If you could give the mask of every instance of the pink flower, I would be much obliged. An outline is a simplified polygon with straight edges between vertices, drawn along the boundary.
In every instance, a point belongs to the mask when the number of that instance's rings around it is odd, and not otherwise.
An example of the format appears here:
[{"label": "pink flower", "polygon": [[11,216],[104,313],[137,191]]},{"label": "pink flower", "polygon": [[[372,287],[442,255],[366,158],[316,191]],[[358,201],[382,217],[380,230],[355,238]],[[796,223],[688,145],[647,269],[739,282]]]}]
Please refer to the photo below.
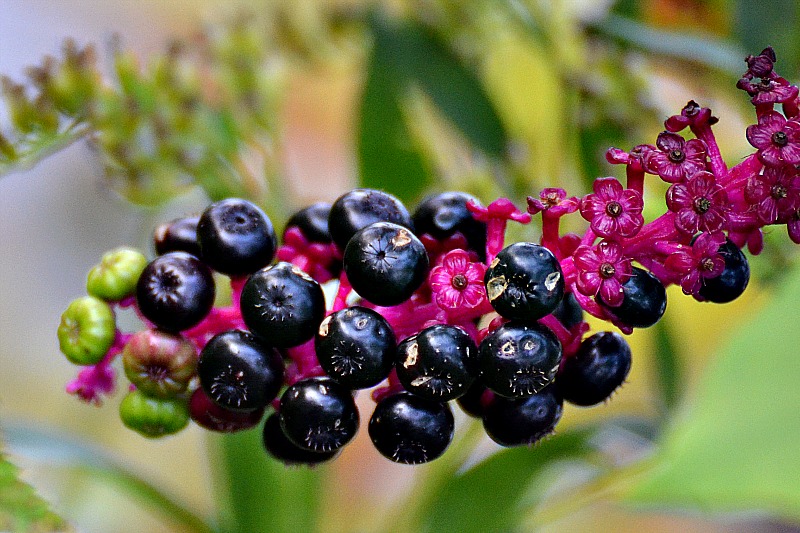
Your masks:
[{"label": "pink flower", "polygon": [[103,395],[108,395],[112,393],[115,387],[115,374],[113,369],[104,361],[95,365],[87,367],[80,371],[78,377],[66,385],[66,392],[77,396],[82,400],[99,406],[102,402]]},{"label": "pink flower", "polygon": [[758,124],[749,126],[746,131],[746,136],[751,145],[758,149],[758,157],[765,165],[778,166],[785,164],[800,164],[800,123],[794,120],[787,120],[782,114],[772,111],[759,116]]},{"label": "pink flower", "polygon": [[643,200],[640,192],[630,189],[623,189],[622,185],[614,178],[609,177],[596,179],[593,186],[594,193],[586,195],[581,202],[580,209],[582,217],[590,222],[591,228],[596,234],[607,238],[630,237],[636,234],[643,225]]},{"label": "pink flower", "polygon": [[705,169],[706,159],[706,146],[704,142],[698,139],[693,139],[686,141],[679,135],[669,132],[662,132],[658,137],[656,143],[658,150],[647,151],[644,157],[645,168],[649,173],[657,174],[666,182],[675,183],[684,181],[687,176],[691,176],[696,172]]},{"label": "pink flower", "polygon": [[800,176],[795,168],[790,166],[767,167],[762,174],[749,178],[745,190],[745,199],[755,208],[759,218],[764,224],[771,224],[780,218],[791,214],[800,204]]},{"label": "pink flower", "polygon": [[578,247],[573,254],[575,265],[578,270],[576,286],[579,291],[586,296],[595,297],[599,296],[606,304],[612,307],[617,307],[622,304],[624,294],[622,286],[630,277],[632,272],[630,259],[624,257],[620,245],[611,241],[602,241],[594,247],[583,245]]},{"label": "pink flower", "polygon": [[699,235],[691,247],[685,246],[667,257],[664,264],[667,269],[680,276],[680,284],[684,293],[688,295],[698,293],[702,285],[702,280],[719,276],[723,271],[725,267],[724,259],[718,249],[726,242],[725,235],[721,232],[703,233]]},{"label": "pink flower", "polygon": [[787,224],[787,228],[788,234],[791,240],[796,244],[800,244],[800,205],[794,211],[788,214],[783,221]]},{"label": "pink flower", "polygon": [[543,216],[559,217],[576,211],[579,206],[579,201],[577,197],[567,197],[566,190],[559,188],[546,188],[540,192],[539,199],[528,196],[527,200],[528,206],[527,212],[531,214],[536,214],[543,211]]},{"label": "pink flower", "polygon": [[483,282],[486,266],[481,263],[471,262],[469,253],[460,249],[456,249],[449,252],[443,256],[440,264],[432,269],[430,276],[430,284],[437,305],[443,309],[474,308],[481,304],[487,298]]},{"label": "pink flower", "polygon": [[676,228],[685,233],[693,235],[699,231],[712,232],[721,231],[727,224],[727,214],[729,210],[726,190],[716,183],[714,175],[705,171],[695,173],[685,184],[673,184],[668,190],[666,196],[666,202],[669,209],[676,213],[675,224]]}]

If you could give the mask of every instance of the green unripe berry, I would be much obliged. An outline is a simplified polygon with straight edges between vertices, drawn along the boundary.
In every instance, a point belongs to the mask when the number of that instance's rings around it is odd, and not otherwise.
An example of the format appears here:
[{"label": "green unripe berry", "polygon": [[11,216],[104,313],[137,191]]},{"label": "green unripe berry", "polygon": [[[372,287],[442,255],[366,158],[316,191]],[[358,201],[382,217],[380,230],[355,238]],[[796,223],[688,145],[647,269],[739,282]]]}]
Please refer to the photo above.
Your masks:
[{"label": "green unripe berry", "polygon": [[72,301],[61,317],[61,321],[57,331],[61,351],[72,363],[80,365],[90,365],[98,363],[104,356],[112,345],[116,334],[115,318],[111,307],[103,301],[93,296],[85,296]]},{"label": "green unripe berry", "polygon": [[90,270],[87,280],[87,293],[107,301],[118,301],[134,293],[138,279],[148,262],[146,257],[139,251],[123,247],[108,252],[103,255],[101,262]]},{"label": "green unripe berry", "polygon": [[147,395],[159,398],[172,398],[186,389],[196,370],[197,358],[197,350],[192,342],[178,335],[155,330],[142,330],[133,335],[123,350],[123,361],[125,372],[129,380]]},{"label": "green unripe berry", "polygon": [[125,426],[149,438],[155,438],[176,433],[185,427],[189,420],[189,409],[185,399],[161,399],[148,396],[141,391],[137,390],[128,393],[120,405],[120,417]]}]

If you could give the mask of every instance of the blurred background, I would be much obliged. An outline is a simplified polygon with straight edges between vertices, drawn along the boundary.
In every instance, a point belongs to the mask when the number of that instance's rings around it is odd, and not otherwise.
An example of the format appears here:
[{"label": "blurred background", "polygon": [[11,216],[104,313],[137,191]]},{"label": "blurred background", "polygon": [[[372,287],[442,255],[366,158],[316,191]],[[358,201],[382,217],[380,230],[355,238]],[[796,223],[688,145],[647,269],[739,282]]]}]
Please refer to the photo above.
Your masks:
[{"label": "blurred background", "polygon": [[[729,167],[752,152],[743,130],[756,119],[745,93],[734,89],[746,56],[772,44],[778,55],[777,71],[796,82],[800,57],[799,7],[792,1],[655,0],[458,2],[445,0],[349,1],[89,1],[3,0],[0,21],[0,72],[36,98],[36,79],[25,76],[47,56],[64,58],[64,39],[95,47],[97,76],[85,78],[83,100],[37,103],[33,127],[21,132],[14,90],[0,109],[0,131],[25,149],[0,164],[0,449],[63,523],[0,483],[0,526],[30,524],[31,530],[126,531],[550,531],[800,531],[800,359],[798,355],[800,272],[796,251],[782,228],[768,233],[764,254],[752,260],[753,278],[745,296],[728,305],[701,304],[670,288],[667,314],[659,326],[633,334],[634,365],[628,382],[610,403],[591,409],[567,408],[556,436],[536,447],[501,451],[465,417],[458,418],[456,448],[431,465],[413,468],[392,464],[374,451],[364,430],[334,463],[310,471],[273,464],[260,449],[258,430],[221,438],[192,425],[176,436],[150,441],[124,428],[118,416],[119,393],[99,408],[83,404],[63,391],[77,370],[59,353],[55,331],[65,305],[85,291],[85,275],[106,249],[133,244],[151,254],[150,235],[157,222],[200,211],[210,200],[237,194],[260,202],[279,225],[294,209],[316,201],[330,201],[357,184],[395,192],[411,206],[429,192],[462,188],[487,201],[506,195],[519,206],[544,187],[559,185],[578,197],[590,191],[594,177],[623,174],[604,161],[605,149],[654,142],[666,119],[693,98],[721,119],[715,131]],[[648,220],[662,212],[664,188],[655,182],[645,199]],[[514,229],[511,238],[537,240],[534,226]],[[360,399],[365,422],[371,405],[365,393]]]}]

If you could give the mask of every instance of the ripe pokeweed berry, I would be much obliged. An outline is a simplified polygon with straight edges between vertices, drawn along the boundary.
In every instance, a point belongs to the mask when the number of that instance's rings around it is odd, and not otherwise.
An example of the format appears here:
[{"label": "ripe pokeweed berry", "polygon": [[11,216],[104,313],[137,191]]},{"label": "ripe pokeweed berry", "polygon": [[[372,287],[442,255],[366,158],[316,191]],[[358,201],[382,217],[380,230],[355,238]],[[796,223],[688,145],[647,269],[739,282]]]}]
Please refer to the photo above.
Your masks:
[{"label": "ripe pokeweed berry", "polygon": [[311,339],[314,335],[325,314],[325,303],[324,294],[319,284],[304,272],[290,263],[282,262],[260,270],[251,275],[244,286],[241,296],[241,313],[247,327],[268,344],[280,348],[286,348],[299,345]]},{"label": "ripe pokeweed berry", "polygon": [[[644,328],[649,327],[658,322],[665,312],[667,303],[665,287],[657,277],[651,273],[638,267],[632,267],[632,275],[622,286],[624,294],[622,304],[617,307],[605,307],[624,324],[633,327]],[[602,300],[598,298],[599,302],[604,305]]]},{"label": "ripe pokeweed berry", "polygon": [[181,430],[189,423],[189,412],[185,399],[179,398],[166,399],[149,397],[139,390],[135,390],[128,393],[120,404],[120,417],[125,426],[149,438],[155,438],[176,433]]},{"label": "ripe pokeweed berry", "polygon": [[496,394],[509,398],[527,397],[539,392],[552,382],[559,367],[562,353],[562,347],[556,336],[547,328],[537,323],[509,322],[499,327],[484,338],[479,347],[479,364],[481,381]]},{"label": "ripe pokeweed berry", "polygon": [[743,293],[749,283],[750,275],[749,265],[746,256],[734,243],[727,239],[725,243],[718,249],[725,262],[725,268],[719,276],[714,278],[703,278],[703,283],[698,294],[706,301],[717,303],[727,303],[736,299]]},{"label": "ripe pokeweed berry", "polygon": [[551,251],[542,245],[526,242],[520,242],[510,245],[499,252],[487,270],[484,279],[488,298],[493,308],[502,316],[509,319],[533,321],[552,313],[561,301],[564,294],[564,277],[558,261]]},{"label": "ripe pokeweed berry", "polygon": [[526,398],[514,399],[508,399],[497,396],[488,404],[483,417],[483,425],[488,436],[496,443],[506,447],[512,447],[532,444],[552,433],[562,415],[563,409],[563,402],[555,386],[549,386],[538,393]]},{"label": "ripe pokeweed berry", "polygon": [[331,379],[316,377],[299,381],[287,388],[280,400],[280,423],[286,437],[294,444],[302,449],[315,452],[330,452],[338,450],[348,443],[356,434],[359,424],[359,415],[351,392],[344,386]]},{"label": "ripe pokeweed berry", "polygon": [[631,368],[632,358],[630,347],[622,336],[613,332],[599,332],[584,340],[575,356],[566,359],[556,381],[558,389],[564,399],[576,405],[587,406],[595,405],[605,400],[624,382]]},{"label": "ripe pokeweed berry", "polygon": [[251,333],[239,330],[228,330],[213,337],[201,351],[197,371],[202,388],[209,397],[220,406],[230,410],[244,412],[263,408],[277,396],[283,381],[284,368],[280,356],[274,348],[266,346]]},{"label": "ripe pokeweed berry", "polygon": [[457,399],[457,403],[464,413],[475,418],[482,418],[485,410],[483,398],[487,388],[479,381],[475,381],[462,396]]},{"label": "ripe pokeweed berry", "polygon": [[211,271],[205,264],[195,257],[185,252],[170,252],[155,259],[144,269],[137,284],[137,304],[143,316],[160,328],[169,331],[182,331],[199,323],[209,312],[213,306],[215,295],[215,286]]},{"label": "ripe pokeweed berry", "polygon": [[413,224],[410,216],[405,206],[394,196],[384,192],[372,189],[355,189],[339,197],[333,204],[330,211],[328,225],[329,231],[334,243],[343,251],[353,235],[360,230],[376,222],[390,222],[413,230]]},{"label": "ripe pokeweed berry", "polygon": [[556,308],[552,313],[567,329],[571,329],[584,320],[584,313],[573,293],[567,293]]},{"label": "ripe pokeweed berry", "polygon": [[71,363],[82,365],[90,365],[98,363],[105,355],[113,343],[116,332],[115,318],[113,312],[107,303],[93,296],[85,296],[72,301],[62,315],[57,334],[61,351]]},{"label": "ripe pokeweed berry", "polygon": [[474,381],[478,373],[477,364],[477,347],[471,337],[460,327],[444,324],[439,324],[427,328],[401,342],[397,348],[396,370],[398,378],[406,390],[427,399],[437,401],[448,401],[462,396]]},{"label": "ripe pokeweed berry", "polygon": [[190,216],[176,219],[158,226],[156,228],[153,235],[153,239],[155,251],[159,255],[175,251],[182,251],[193,255],[198,258],[202,256],[197,238],[197,229],[200,218],[199,216]]},{"label": "ripe pokeweed berry", "polygon": [[296,465],[307,465],[309,466],[319,464],[335,458],[338,454],[338,450],[323,452],[310,451],[299,447],[292,443],[286,436],[281,428],[279,414],[273,413],[267,419],[264,425],[262,436],[263,436],[263,445],[268,454],[279,461],[289,466]]},{"label": "ripe pokeweed berry", "polygon": [[88,294],[107,301],[118,301],[135,293],[138,279],[148,262],[145,256],[140,252],[131,248],[122,247],[108,252],[103,255],[101,262],[90,270],[87,277],[87,290]]},{"label": "ripe pokeweed berry", "polygon": [[373,310],[358,305],[332,313],[322,321],[315,338],[315,347],[318,361],[327,374],[346,387],[353,389],[362,389],[377,385],[389,375],[394,361],[396,338],[393,330],[385,318]]},{"label": "ripe pokeweed berry", "polygon": [[185,390],[195,374],[197,357],[197,350],[194,344],[182,336],[161,331],[145,329],[134,334],[123,349],[123,364],[126,376],[138,389],[149,396],[161,398],[170,398]]},{"label": "ripe pokeweed berry", "polygon": [[331,205],[323,202],[319,202],[298,211],[289,218],[286,225],[286,229],[297,227],[308,241],[325,244],[333,241],[330,234],[328,224],[331,209]]},{"label": "ripe pokeweed berry", "polygon": [[216,271],[231,276],[240,276],[249,274],[268,265],[274,257],[277,249],[277,238],[271,220],[258,206],[246,200],[233,198],[212,203],[201,215],[197,228],[197,236],[203,260]]},{"label": "ripe pokeweed berry", "polygon": [[464,192],[450,191],[427,196],[418,206],[412,217],[416,234],[421,235],[426,233],[439,240],[445,239],[451,236],[456,232],[461,232],[467,240],[470,249],[478,253],[481,258],[485,256],[487,225],[475,219],[467,208],[467,202],[471,201],[478,205],[481,203],[473,196]]},{"label": "ripe pokeweed berry", "polygon": [[452,440],[454,432],[454,418],[450,407],[445,403],[430,400],[405,392],[384,397],[377,405],[369,421],[368,431],[374,446],[382,455],[395,462],[403,464],[421,464],[434,460],[442,455]]},{"label": "ripe pokeweed berry", "polygon": [[428,256],[424,246],[410,230],[402,226],[387,222],[379,222],[366,227],[355,234],[345,248],[343,265],[349,281],[356,292],[363,298],[376,305],[387,306],[397,305],[408,299],[425,280],[428,268]]},{"label": "ripe pokeweed berry", "polygon": [[262,408],[244,412],[238,412],[223,408],[212,401],[200,386],[192,394],[189,404],[190,416],[199,426],[212,431],[230,433],[252,428],[259,424],[266,409]]}]

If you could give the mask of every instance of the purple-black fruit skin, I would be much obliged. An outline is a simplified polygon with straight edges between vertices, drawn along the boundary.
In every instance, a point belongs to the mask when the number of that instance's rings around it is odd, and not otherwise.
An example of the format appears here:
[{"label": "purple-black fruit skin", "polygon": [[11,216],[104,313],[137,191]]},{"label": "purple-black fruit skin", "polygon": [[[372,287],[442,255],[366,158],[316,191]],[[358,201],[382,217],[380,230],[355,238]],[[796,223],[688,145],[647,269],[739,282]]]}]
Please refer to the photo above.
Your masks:
[{"label": "purple-black fruit skin", "polygon": [[492,306],[500,315],[511,320],[535,321],[553,312],[562,300],[565,289],[564,275],[557,259],[551,251],[545,247],[534,243],[519,242],[508,246],[499,252],[489,266],[484,277],[487,295]]},{"label": "purple-black fruit skin", "polygon": [[432,461],[442,455],[452,440],[454,432],[454,419],[451,409],[447,403],[433,401],[405,392],[384,397],[377,405],[369,422],[368,431],[374,446],[382,455],[395,462],[405,464],[420,464]]},{"label": "purple-black fruit skin", "polygon": [[566,359],[558,375],[556,383],[564,399],[575,405],[590,406],[598,404],[608,399],[611,395],[625,380],[631,368],[632,356],[628,342],[620,335],[613,332],[599,332],[585,339],[575,355]]},{"label": "purple-black fruit skin", "polygon": [[555,386],[549,386],[540,392],[527,398],[509,399],[496,396],[487,407],[484,413],[483,420],[484,429],[491,439],[502,446],[509,447],[528,445],[532,444],[552,433],[563,413],[563,402]]},{"label": "purple-black fruit skin", "polygon": [[[665,312],[667,303],[666,289],[659,279],[651,273],[634,265],[632,269],[632,275],[622,286],[624,294],[622,304],[617,307],[608,307],[606,308],[624,324],[631,327],[642,328],[650,327],[659,321]],[[602,299],[597,299],[601,304],[605,305]]]},{"label": "purple-black fruit skin", "polygon": [[333,242],[328,228],[331,204],[320,202],[311,205],[300,210],[291,216],[287,222],[286,229],[293,227],[298,228],[303,235],[308,241],[318,243],[325,244]]},{"label": "purple-black fruit skin", "polygon": [[201,255],[200,247],[197,239],[197,228],[200,216],[193,216],[176,219],[158,226],[154,232],[153,240],[156,253],[162,255],[174,251],[183,251],[191,254],[199,258]]},{"label": "purple-black fruit skin", "polygon": [[481,205],[477,198],[467,193],[456,191],[449,191],[428,196],[419,204],[412,217],[416,234],[421,235],[426,233],[437,239],[442,240],[451,236],[456,232],[462,233],[467,240],[470,249],[476,252],[483,261],[485,257],[487,227],[486,223],[476,220],[466,206],[471,201],[477,205]]},{"label": "purple-black fruit skin", "polygon": [[198,373],[200,384],[208,397],[222,408],[240,412],[247,412],[263,408],[276,397],[283,383],[284,373],[283,363],[279,354],[274,348],[265,345],[249,332],[234,329],[223,332],[213,337],[201,351],[198,363]]},{"label": "purple-black fruit skin", "polygon": [[234,198],[214,202],[203,212],[198,223],[197,236],[203,259],[213,269],[223,274],[234,277],[247,275],[268,265],[273,259],[277,250],[277,238],[271,220],[258,206],[246,200]]},{"label": "purple-black fruit skin", "polygon": [[332,452],[341,448],[352,440],[358,430],[359,422],[359,414],[350,390],[330,378],[316,377],[296,382],[285,391],[281,398],[279,411],[281,427],[287,438],[295,445],[303,449],[314,452]]},{"label": "purple-black fruit skin", "polygon": [[312,339],[325,315],[325,305],[324,294],[319,284],[290,263],[281,262],[253,273],[243,287],[240,304],[242,316],[248,329],[269,345],[279,348],[287,348],[297,346]]},{"label": "purple-black fruit skin", "polygon": [[196,325],[207,316],[213,306],[215,295],[215,286],[212,274],[208,267],[196,257],[185,252],[171,252],[155,258],[143,271],[137,283],[136,296],[138,307],[143,316],[160,328],[172,332],[186,330]]},{"label": "purple-black fruit skin", "polygon": [[331,237],[340,250],[344,250],[350,240],[356,232],[376,222],[390,222],[414,230],[413,222],[405,206],[394,196],[379,190],[369,189],[354,189],[338,198],[332,205],[329,216],[328,227]]},{"label": "purple-black fruit skin", "polygon": [[361,389],[371,387],[378,384],[388,376],[393,366],[396,346],[396,338],[393,330],[384,317],[375,311],[361,306],[352,306],[331,314],[323,320],[315,337],[315,347],[319,363],[329,376],[350,389]]},{"label": "purple-black fruit skin", "polygon": [[351,286],[360,296],[374,304],[382,306],[395,306],[407,300],[422,284],[427,278],[429,259],[424,246],[410,230],[402,226],[387,222],[379,222],[370,225],[354,234],[345,248],[343,266]]}]

